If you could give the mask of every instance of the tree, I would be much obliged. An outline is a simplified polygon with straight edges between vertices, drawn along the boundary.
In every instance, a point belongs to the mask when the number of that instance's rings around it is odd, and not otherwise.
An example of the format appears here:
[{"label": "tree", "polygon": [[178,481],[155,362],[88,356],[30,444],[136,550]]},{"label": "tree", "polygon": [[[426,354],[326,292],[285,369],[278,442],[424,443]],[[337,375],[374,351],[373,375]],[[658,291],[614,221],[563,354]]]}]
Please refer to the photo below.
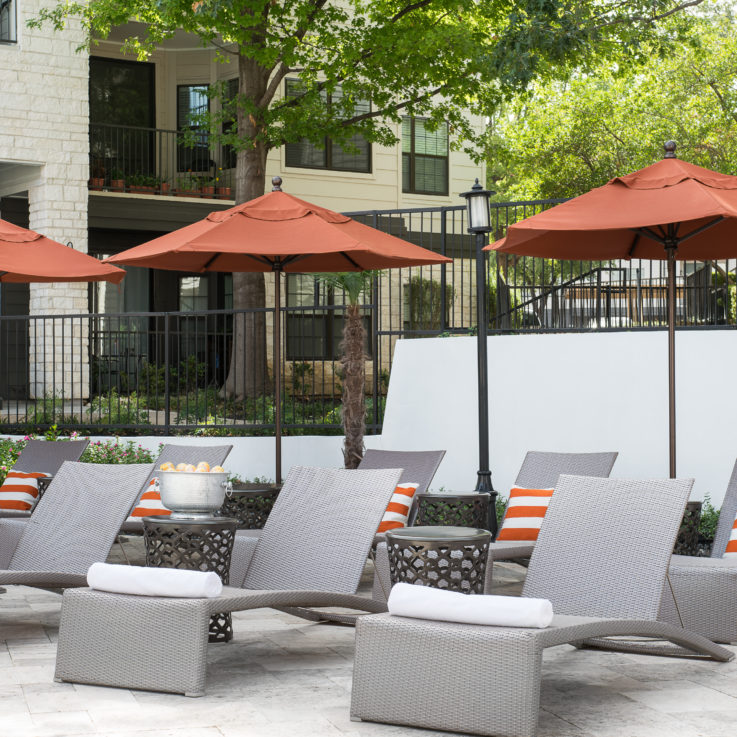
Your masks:
[{"label": "tree", "polygon": [[[251,0],[65,0],[54,7],[41,10],[34,25],[47,21],[61,29],[70,17],[80,17],[90,37],[107,37],[111,29],[134,19],[143,23],[141,35],[127,37],[123,48],[145,59],[156,46],[180,29],[198,36],[203,44],[217,47],[221,62],[236,65],[240,92],[230,101],[220,93],[222,108],[206,116],[212,134],[237,150],[235,199],[238,204],[264,194],[266,156],[271,149],[304,139],[318,144],[327,137],[348,148],[357,133],[371,142],[389,146],[397,142],[396,128],[403,115],[428,117],[431,127],[447,121],[454,145],[476,154],[484,132],[473,125],[470,114],[489,115],[509,95],[526,87],[533,79],[565,76],[573,65],[603,57],[622,59],[640,57],[643,41],[655,48],[671,39],[658,31],[657,22],[704,0],[482,0],[474,3],[457,0]],[[231,369],[225,388],[235,397],[262,392],[265,354],[262,322],[235,320],[234,346],[248,346],[251,370],[244,385]],[[261,274],[234,274],[234,308],[264,307],[264,282]],[[292,75],[300,81],[292,96],[283,97],[284,80]]]},{"label": "tree", "polygon": [[357,468],[363,456],[363,442],[365,431],[365,362],[366,358],[364,349],[366,334],[361,313],[361,296],[371,291],[375,279],[381,272],[371,271],[332,273],[317,274],[316,278],[326,286],[343,290],[348,302],[345,308],[341,360],[343,390],[341,412],[344,435],[344,463],[346,468],[353,469]]},{"label": "tree", "polygon": [[495,174],[494,186],[502,199],[572,197],[606,183],[611,178],[646,166],[662,158],[664,141],[671,139],[678,141],[678,156],[694,163],[728,173],[737,173],[737,91],[733,85],[737,72],[737,33],[730,8],[680,19],[681,34],[668,56],[661,57],[654,48],[647,49],[643,63],[620,68],[605,62],[563,83],[553,82],[532,85],[530,90],[512,101],[504,113],[494,119],[487,155]]}]

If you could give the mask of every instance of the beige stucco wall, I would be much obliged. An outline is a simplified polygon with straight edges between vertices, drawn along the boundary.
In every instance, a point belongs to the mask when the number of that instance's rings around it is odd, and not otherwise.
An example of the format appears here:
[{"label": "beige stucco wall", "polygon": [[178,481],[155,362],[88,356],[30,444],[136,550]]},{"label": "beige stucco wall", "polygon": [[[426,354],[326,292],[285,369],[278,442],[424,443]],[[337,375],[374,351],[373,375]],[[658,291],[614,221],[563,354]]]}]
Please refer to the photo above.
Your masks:
[{"label": "beige stucco wall", "polygon": [[[84,39],[78,23],[63,32],[54,32],[47,26],[40,30],[27,28],[26,23],[45,3],[41,0],[25,0],[18,4],[17,44],[0,44],[0,161],[6,167],[35,173],[21,186],[28,191],[30,228],[86,253],[87,247],[88,108],[88,55],[74,51]],[[63,364],[78,365],[79,371],[65,373],[65,383],[56,382],[56,395],[88,396],[88,378],[86,321],[82,326],[56,319],[53,331],[30,330],[30,385],[33,392],[52,385],[49,377],[59,374]],[[32,284],[30,290],[30,314],[58,315],[85,312],[87,308],[87,284]]]}]

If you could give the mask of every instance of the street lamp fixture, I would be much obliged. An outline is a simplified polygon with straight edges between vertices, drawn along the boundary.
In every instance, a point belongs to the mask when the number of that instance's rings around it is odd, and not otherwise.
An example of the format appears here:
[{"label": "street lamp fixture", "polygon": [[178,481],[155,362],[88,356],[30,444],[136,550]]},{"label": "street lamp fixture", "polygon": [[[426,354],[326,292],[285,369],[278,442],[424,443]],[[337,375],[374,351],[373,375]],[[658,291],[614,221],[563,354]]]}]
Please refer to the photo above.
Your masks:
[{"label": "street lamp fixture", "polygon": [[460,194],[466,199],[468,220],[467,225],[468,232],[475,234],[476,258],[477,350],[478,382],[478,424],[479,446],[479,468],[477,475],[476,491],[491,493],[489,513],[489,528],[494,539],[497,533],[496,508],[496,493],[493,489],[489,465],[489,418],[487,336],[488,319],[487,314],[486,264],[484,249],[486,239],[484,235],[492,231],[489,204],[492,191],[484,189],[477,178],[471,190]]}]

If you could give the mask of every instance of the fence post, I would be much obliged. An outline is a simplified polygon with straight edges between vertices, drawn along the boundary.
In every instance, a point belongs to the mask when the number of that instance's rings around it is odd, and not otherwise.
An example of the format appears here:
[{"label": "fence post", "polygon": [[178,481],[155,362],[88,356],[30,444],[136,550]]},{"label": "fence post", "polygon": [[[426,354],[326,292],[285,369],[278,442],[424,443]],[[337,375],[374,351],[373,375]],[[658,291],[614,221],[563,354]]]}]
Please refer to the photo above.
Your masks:
[{"label": "fence post", "polygon": [[[378,332],[379,325],[378,321],[379,305],[379,280],[375,275],[372,285],[372,337],[373,379],[372,385],[373,401],[373,434],[377,433],[379,426],[379,355]],[[378,213],[374,211],[372,219],[372,226],[378,230]]]},{"label": "fence post", "polygon": [[[447,310],[446,285],[447,284],[446,263],[441,263],[441,314],[440,331],[445,332],[448,330],[447,319],[446,320]],[[447,211],[444,207],[441,211],[441,255],[446,256],[447,244]]]},{"label": "fence post", "polygon": [[171,409],[170,396],[170,373],[169,369],[170,363],[170,312],[164,313],[164,358],[165,372],[164,377],[165,381],[164,385],[165,395],[165,433],[168,437],[170,433],[170,413]]}]

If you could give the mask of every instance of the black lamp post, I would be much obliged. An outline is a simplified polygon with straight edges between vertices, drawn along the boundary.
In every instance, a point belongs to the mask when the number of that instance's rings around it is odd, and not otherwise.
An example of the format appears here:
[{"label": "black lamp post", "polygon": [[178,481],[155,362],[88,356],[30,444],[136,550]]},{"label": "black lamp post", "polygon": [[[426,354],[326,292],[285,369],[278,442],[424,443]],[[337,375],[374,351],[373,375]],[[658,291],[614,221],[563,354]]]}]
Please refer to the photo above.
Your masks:
[{"label": "black lamp post", "polygon": [[490,493],[489,528],[494,539],[497,532],[496,512],[496,493],[493,489],[489,464],[489,405],[488,401],[487,318],[486,263],[483,249],[486,243],[484,235],[492,231],[489,204],[492,192],[483,188],[477,178],[471,190],[460,195],[466,199],[468,220],[467,227],[468,232],[475,234],[476,258],[477,346],[478,392],[479,469],[477,473],[476,491]]}]

